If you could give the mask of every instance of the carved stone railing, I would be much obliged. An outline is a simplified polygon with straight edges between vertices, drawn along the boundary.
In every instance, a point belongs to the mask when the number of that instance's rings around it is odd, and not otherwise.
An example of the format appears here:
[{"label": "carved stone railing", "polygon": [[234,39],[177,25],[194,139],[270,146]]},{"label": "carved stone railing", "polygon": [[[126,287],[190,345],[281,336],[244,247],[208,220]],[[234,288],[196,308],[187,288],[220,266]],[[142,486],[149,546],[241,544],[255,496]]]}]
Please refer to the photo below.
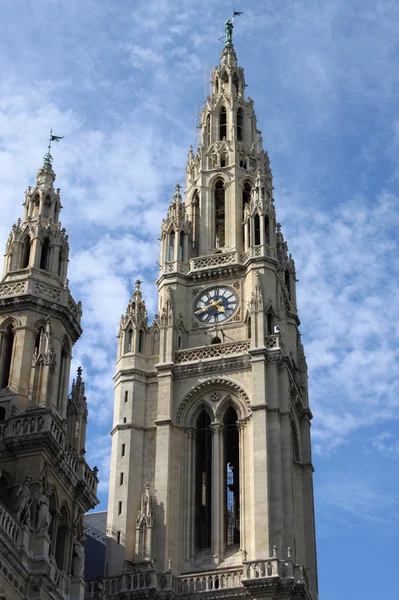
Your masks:
[{"label": "carved stone railing", "polygon": [[0,505],[0,531],[8,538],[14,542],[14,544],[18,545],[20,533],[20,528],[18,523],[14,519],[8,512],[4,506]]},{"label": "carved stone railing", "polygon": [[25,281],[16,281],[18,282],[3,283],[0,287],[0,297],[13,296],[23,294],[26,292],[27,282]]},{"label": "carved stone railing", "polygon": [[194,592],[206,591],[240,587],[243,574],[243,567],[237,567],[219,571],[202,572],[198,574],[187,575],[178,577],[177,584],[177,594],[188,594]]},{"label": "carved stone railing", "polygon": [[233,251],[235,252],[222,252],[211,255],[203,256],[196,258],[190,260],[190,270],[191,272],[209,268],[212,267],[221,267],[230,265],[235,264],[241,264],[243,256],[238,254],[240,253]]},{"label": "carved stone railing", "polygon": [[224,344],[215,344],[192,349],[180,350],[175,353],[175,362],[178,364],[207,359],[217,358],[222,356],[226,356],[236,354],[242,354],[247,352],[250,346],[249,342],[231,342]]},{"label": "carved stone railing", "polygon": [[30,436],[44,435],[48,438],[62,458],[62,464],[66,469],[71,471],[78,480],[84,481],[90,491],[96,494],[97,490],[97,480],[96,473],[86,464],[85,460],[76,453],[66,442],[65,433],[57,423],[49,410],[38,413],[29,415],[28,413],[10,418],[2,433],[2,439],[7,443],[12,443],[14,439],[23,439],[28,443]]},{"label": "carved stone railing", "polygon": [[58,568],[54,560],[55,559],[51,559],[50,572],[50,578],[51,580],[54,584],[57,590],[62,593],[65,589],[66,585],[65,584],[65,576]]},{"label": "carved stone railing", "polygon": [[247,561],[244,565],[244,571],[242,579],[242,583],[245,585],[255,580],[272,577],[278,577],[281,579],[293,579],[296,583],[309,585],[309,580],[308,571],[302,566],[293,563],[292,559],[282,560],[276,557],[264,560]]},{"label": "carved stone railing", "polygon": [[281,334],[278,333],[267,336],[265,339],[265,346],[267,350],[279,350],[280,348],[280,335]]},{"label": "carved stone railing", "polygon": [[[307,570],[298,565],[293,564],[292,559],[283,560],[274,557],[264,560],[245,561],[243,565],[183,575],[176,577],[170,571],[159,573],[150,565],[143,567],[139,565],[134,565],[133,570],[116,577],[107,577],[102,580],[103,594],[107,597],[130,594],[147,590],[173,590],[176,595],[183,596],[198,592],[203,592],[244,587],[250,588],[262,585],[261,579],[275,580],[290,579],[293,583],[309,585]],[[98,581],[91,581],[86,584],[85,598],[99,598]]]},{"label": "carved stone railing", "polygon": [[[163,590],[176,588],[175,579],[170,571],[161,574],[154,569],[148,569],[141,572],[133,573],[124,573],[123,575],[115,577],[107,577],[102,580],[102,584],[104,593],[107,598],[122,593],[153,589]],[[86,583],[86,589],[85,598],[94,598],[98,596],[98,582],[92,581]]]},{"label": "carved stone railing", "polygon": [[56,284],[50,285],[43,281],[31,278],[26,279],[27,274],[23,274],[23,280],[6,281],[0,284],[0,298],[16,296],[22,296],[31,294],[43,298],[52,302],[56,302],[68,308],[77,321],[80,323],[82,313],[81,302],[76,303],[73,299],[68,288]]}]

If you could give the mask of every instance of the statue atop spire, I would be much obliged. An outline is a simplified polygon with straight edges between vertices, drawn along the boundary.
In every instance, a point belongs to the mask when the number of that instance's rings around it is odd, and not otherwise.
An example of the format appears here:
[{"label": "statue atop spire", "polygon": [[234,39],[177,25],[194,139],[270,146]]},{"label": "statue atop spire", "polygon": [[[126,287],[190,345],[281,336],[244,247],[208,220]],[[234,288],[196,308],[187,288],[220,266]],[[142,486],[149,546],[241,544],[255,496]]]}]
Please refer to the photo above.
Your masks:
[{"label": "statue atop spire", "polygon": [[225,37],[226,35],[225,46],[226,48],[231,47],[233,47],[232,37],[233,29],[234,26],[232,20],[231,21],[230,19],[226,21],[225,28]]}]

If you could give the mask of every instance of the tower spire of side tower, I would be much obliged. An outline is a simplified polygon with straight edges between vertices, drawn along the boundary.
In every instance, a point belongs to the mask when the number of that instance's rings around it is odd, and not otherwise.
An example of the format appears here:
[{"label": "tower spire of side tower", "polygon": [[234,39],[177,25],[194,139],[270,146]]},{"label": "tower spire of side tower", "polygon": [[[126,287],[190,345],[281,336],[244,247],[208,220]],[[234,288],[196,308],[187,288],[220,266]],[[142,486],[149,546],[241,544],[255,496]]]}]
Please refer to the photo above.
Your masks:
[{"label": "tower spire of side tower", "polygon": [[61,201],[60,190],[54,187],[56,175],[51,165],[50,148],[37,174],[36,183],[25,192],[22,217],[12,227],[7,243],[0,289],[0,507],[2,518],[1,538],[3,567],[0,574],[0,588],[7,598],[23,597],[61,600],[71,598],[84,600],[85,586],[82,578],[84,563],[83,530],[83,514],[97,504],[97,471],[89,467],[85,460],[86,427],[88,413],[81,368],[69,396],[68,390],[73,346],[82,333],[81,325],[82,307],[72,298],[67,279],[69,247],[68,236],[60,221]]}]

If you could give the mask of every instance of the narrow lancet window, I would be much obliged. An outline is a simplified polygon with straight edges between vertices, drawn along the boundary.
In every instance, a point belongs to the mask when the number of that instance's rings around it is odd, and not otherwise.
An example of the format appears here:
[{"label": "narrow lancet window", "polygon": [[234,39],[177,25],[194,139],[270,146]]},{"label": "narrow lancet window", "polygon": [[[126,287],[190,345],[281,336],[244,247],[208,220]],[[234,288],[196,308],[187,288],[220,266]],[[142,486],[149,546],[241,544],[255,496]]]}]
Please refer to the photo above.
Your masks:
[{"label": "narrow lancet window", "polygon": [[254,221],[254,243],[256,246],[260,245],[261,241],[260,232],[260,219],[259,214],[255,214]]},{"label": "narrow lancet window", "polygon": [[184,260],[184,248],[185,236],[184,232],[182,232],[180,233],[179,244],[179,261],[183,262]]},{"label": "narrow lancet window", "polygon": [[243,138],[243,134],[244,114],[242,108],[237,109],[237,140],[242,142]]},{"label": "narrow lancet window", "polygon": [[268,245],[270,244],[269,230],[270,225],[269,218],[266,214],[265,216],[265,244]]},{"label": "narrow lancet window", "polygon": [[175,238],[175,234],[173,230],[172,230],[169,235],[169,261],[173,261],[174,259]]},{"label": "narrow lancet window", "polygon": [[227,114],[226,109],[225,107],[221,107],[219,115],[219,137],[220,141],[227,137]]},{"label": "narrow lancet window", "polygon": [[242,220],[244,224],[243,229],[243,241],[245,241],[245,207],[248,206],[249,208],[250,201],[251,187],[250,185],[247,181],[244,185],[242,193]]},{"label": "narrow lancet window", "polygon": [[30,258],[31,245],[31,241],[29,236],[27,236],[24,241],[23,244],[22,249],[22,253],[21,268],[23,269],[28,267],[29,266]]},{"label": "narrow lancet window", "polygon": [[198,252],[199,246],[199,198],[198,193],[199,192],[195,191],[192,201],[193,209],[193,229],[192,240],[193,246]]},{"label": "narrow lancet window", "polygon": [[215,185],[215,248],[221,248],[225,246],[225,191],[223,181],[218,180]]},{"label": "narrow lancet window", "polygon": [[144,334],[143,330],[140,330],[138,336],[138,351],[139,353],[143,353],[144,347]]},{"label": "narrow lancet window", "polygon": [[125,352],[131,352],[132,350],[133,330],[131,327],[126,331],[125,337],[126,336],[125,348]]},{"label": "narrow lancet window", "polygon": [[196,546],[198,550],[211,547],[211,528],[212,512],[211,508],[212,488],[212,434],[210,424],[210,418],[204,409],[197,418],[196,429],[196,467],[195,500]]},{"label": "narrow lancet window", "polygon": [[224,466],[225,480],[225,533],[226,537],[225,542],[228,546],[240,543],[240,516],[239,493],[239,433],[237,425],[237,415],[233,407],[229,407],[225,414],[224,420],[225,432],[224,436],[225,440],[225,462]]},{"label": "narrow lancet window", "polygon": [[44,270],[48,270],[49,269],[50,247],[50,239],[46,237],[43,241],[42,246],[40,264],[40,268]]},{"label": "narrow lancet window", "polygon": [[208,113],[206,120],[206,131],[205,140],[208,147],[211,143],[211,129],[210,116]]},{"label": "narrow lancet window", "polygon": [[9,381],[11,369],[14,342],[14,338],[15,334],[13,326],[10,324],[7,328],[5,333],[2,337],[2,353],[1,385],[0,389],[4,389],[9,385]]},{"label": "narrow lancet window", "polygon": [[270,311],[267,315],[267,331],[268,335],[272,335],[273,333],[273,316],[271,312]]},{"label": "narrow lancet window", "polygon": [[285,282],[288,294],[289,299],[291,299],[290,281],[290,275],[288,270],[286,270],[285,273]]}]

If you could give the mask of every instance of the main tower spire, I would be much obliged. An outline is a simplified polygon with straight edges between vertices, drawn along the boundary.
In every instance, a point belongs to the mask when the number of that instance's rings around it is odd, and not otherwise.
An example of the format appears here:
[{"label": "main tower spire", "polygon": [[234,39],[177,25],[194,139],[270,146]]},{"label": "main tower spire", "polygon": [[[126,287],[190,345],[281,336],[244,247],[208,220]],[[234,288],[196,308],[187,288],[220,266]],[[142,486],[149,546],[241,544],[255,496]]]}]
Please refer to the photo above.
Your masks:
[{"label": "main tower spire", "polygon": [[[158,284],[158,313],[152,325],[140,325],[142,344],[129,344],[132,329],[128,312],[121,322],[117,364],[109,510],[108,574],[129,573],[133,582],[144,573],[154,573],[160,586],[186,596],[212,596],[297,600],[318,600],[310,436],[311,412],[308,405],[306,360],[300,337],[296,300],[295,265],[276,220],[271,169],[258,126],[252,99],[245,96],[245,77],[233,47],[232,22],[228,20],[220,64],[213,69],[211,91],[202,110],[199,148],[189,150],[184,194],[177,188],[161,226],[161,248]],[[151,518],[143,526],[141,499],[144,492],[151,496]]]}]

